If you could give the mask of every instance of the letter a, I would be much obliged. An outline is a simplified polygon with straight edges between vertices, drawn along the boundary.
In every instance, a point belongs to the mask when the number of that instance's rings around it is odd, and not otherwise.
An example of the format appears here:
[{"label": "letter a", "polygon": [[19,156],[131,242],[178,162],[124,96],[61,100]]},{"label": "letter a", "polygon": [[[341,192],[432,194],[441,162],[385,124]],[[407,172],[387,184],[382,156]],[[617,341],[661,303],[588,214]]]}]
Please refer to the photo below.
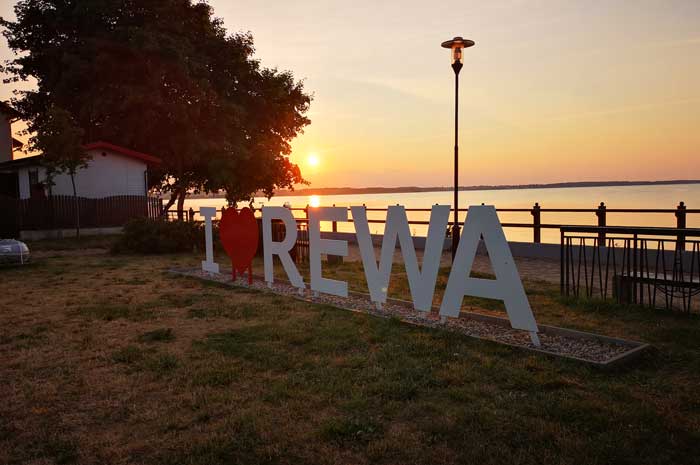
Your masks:
[{"label": "letter a", "polygon": [[[440,309],[440,316],[458,317],[464,295],[503,300],[512,328],[529,331],[534,344],[539,345],[537,334],[538,328],[513,259],[512,254],[493,206],[470,206]],[[471,271],[481,236],[483,237],[496,278],[495,280],[473,278],[469,276]]]}]

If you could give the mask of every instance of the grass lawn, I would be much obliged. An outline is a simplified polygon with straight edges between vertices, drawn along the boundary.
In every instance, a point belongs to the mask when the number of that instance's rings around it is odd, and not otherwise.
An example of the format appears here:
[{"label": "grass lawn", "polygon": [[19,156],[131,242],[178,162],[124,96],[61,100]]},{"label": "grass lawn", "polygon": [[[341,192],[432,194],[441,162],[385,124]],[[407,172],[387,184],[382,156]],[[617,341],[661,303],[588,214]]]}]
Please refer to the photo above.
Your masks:
[{"label": "grass lawn", "polygon": [[[243,289],[236,290],[165,273],[170,266],[199,266],[201,255],[115,256],[107,252],[108,240],[70,241],[31,244],[35,262],[27,267],[0,269],[0,399],[0,463],[289,464],[442,463],[507,464],[700,464],[700,318],[597,303],[576,304],[559,300],[557,286],[539,282],[525,282],[538,322],[650,342],[656,348],[630,367],[611,372],[452,334]],[[360,264],[325,267],[325,275],[346,278],[354,289],[364,289]],[[397,267],[392,280],[391,296],[408,298],[406,280]],[[465,306],[500,312],[499,303],[465,298]],[[439,288],[444,288],[447,270],[441,271]]]}]

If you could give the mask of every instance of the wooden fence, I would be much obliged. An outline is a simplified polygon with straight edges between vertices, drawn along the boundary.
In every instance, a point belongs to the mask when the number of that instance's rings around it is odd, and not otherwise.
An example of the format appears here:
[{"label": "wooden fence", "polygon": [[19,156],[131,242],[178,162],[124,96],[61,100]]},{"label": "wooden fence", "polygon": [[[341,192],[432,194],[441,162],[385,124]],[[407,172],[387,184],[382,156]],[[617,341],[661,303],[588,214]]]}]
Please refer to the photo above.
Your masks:
[{"label": "wooden fence", "polygon": [[[542,223],[542,213],[578,213],[595,215],[595,226],[602,228],[609,226],[609,214],[642,214],[649,217],[653,215],[664,214],[670,217],[675,217],[676,228],[681,229],[686,228],[688,224],[687,220],[689,215],[695,215],[695,223],[700,215],[700,209],[689,209],[682,200],[675,208],[653,209],[609,208],[602,202],[595,208],[542,208],[537,202],[530,208],[497,208],[498,213],[529,213],[532,218],[532,222],[501,222],[504,228],[532,229],[532,242],[538,244],[542,242],[542,231],[546,229],[558,230],[562,227],[577,226],[592,226],[589,224]],[[421,226],[427,228],[430,220],[426,217],[431,213],[431,208],[405,208],[409,218],[408,222],[409,226]],[[314,208],[307,205],[306,207],[290,207],[298,224],[308,224],[308,210]],[[387,208],[366,208],[367,212],[381,213],[382,218],[368,218],[368,223],[384,225]],[[183,218],[196,221],[202,220],[197,211],[191,208],[182,212]],[[463,215],[468,211],[468,207],[460,208],[460,216],[459,227],[463,226]],[[177,210],[169,210],[166,217],[174,221],[177,217]],[[331,222],[331,232],[338,232],[338,222]],[[425,219],[419,220],[411,219],[412,214],[421,214]],[[602,244],[605,240],[605,230],[601,229],[599,239]],[[452,208],[448,228],[451,229],[452,221]],[[221,210],[217,208],[217,217],[221,215]],[[346,221],[352,223],[354,219],[350,218]],[[448,236],[452,233],[448,230]],[[259,217],[259,208],[257,211]]]},{"label": "wooden fence", "polygon": [[[542,229],[557,229],[574,225],[563,224],[541,223],[541,213],[593,213],[597,219],[597,226],[602,228],[608,226],[608,214],[612,213],[635,214],[661,214],[674,215],[677,229],[684,229],[687,225],[687,218],[689,214],[700,215],[700,209],[689,209],[682,200],[676,208],[658,209],[608,208],[602,201],[597,208],[588,209],[584,208],[543,208],[536,202],[532,208],[497,208],[497,212],[518,213],[529,213],[533,218],[532,222],[526,223],[502,222],[503,228],[524,228],[533,230],[533,243],[541,243]],[[297,223],[308,223],[308,211],[311,207],[307,205],[306,207],[295,207],[289,209],[296,213],[295,217]],[[431,212],[431,208],[405,208],[407,213],[416,212],[427,214]],[[429,220],[409,220],[408,225],[429,226]],[[382,212],[386,214],[387,208],[366,208],[366,212]],[[385,224],[385,219],[368,219],[369,224]],[[601,243],[605,241],[605,233],[603,228],[600,237]],[[337,223],[332,221],[332,231],[337,232]],[[467,212],[469,208],[460,208],[462,214]],[[458,226],[463,226],[461,219]],[[352,222],[351,217],[347,222]]]},{"label": "wooden fence", "polygon": [[0,220],[0,235],[7,237],[17,236],[20,230],[32,230],[70,229],[75,227],[79,211],[80,228],[118,227],[135,218],[155,218],[159,216],[162,206],[161,199],[142,196],[115,196],[96,199],[78,197],[77,202],[73,196],[51,196],[43,198],[15,199],[4,197],[0,198],[0,207],[2,211],[2,220]]}]

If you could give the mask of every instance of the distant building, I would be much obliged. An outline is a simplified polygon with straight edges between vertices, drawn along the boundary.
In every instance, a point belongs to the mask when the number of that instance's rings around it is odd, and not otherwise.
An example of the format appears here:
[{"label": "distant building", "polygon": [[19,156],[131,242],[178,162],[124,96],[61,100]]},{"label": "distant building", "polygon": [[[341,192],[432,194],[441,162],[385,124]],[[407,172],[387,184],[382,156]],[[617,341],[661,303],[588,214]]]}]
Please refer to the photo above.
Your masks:
[{"label": "distant building", "polygon": [[23,143],[12,137],[12,123],[18,120],[21,115],[5,103],[0,101],[0,212],[0,238],[6,237],[38,239],[48,237],[64,237],[74,234],[78,220],[85,234],[116,233],[128,221],[135,218],[156,218],[161,215],[162,203],[160,199],[148,196],[149,169],[160,164],[161,160],[157,157],[106,142],[94,142],[82,146],[89,157],[87,165],[76,172],[75,185],[78,199],[73,199],[73,188],[70,175],[65,173],[55,174],[48,183],[43,154],[33,156],[15,157]]},{"label": "distant building", "polygon": [[[157,157],[105,142],[93,142],[83,147],[91,158],[86,167],[77,171],[75,178],[76,189],[78,197],[99,198],[128,195],[135,196],[148,196],[148,168],[162,163]],[[19,119],[20,114],[5,102],[0,102],[0,195],[17,199],[26,199],[34,197],[43,197],[49,195],[74,195],[69,174],[59,174],[54,176],[52,186],[46,182],[46,170],[42,165],[43,155],[15,158],[15,152],[23,147],[22,142],[12,137],[12,122]]]},{"label": "distant building", "polygon": [[[91,157],[86,167],[77,171],[75,178],[76,189],[78,197],[95,198],[129,195],[134,196],[146,196],[148,192],[148,168],[162,163],[159,158],[105,142],[85,144],[84,148]],[[73,195],[71,180],[68,174],[56,174],[50,187],[46,182],[46,170],[42,165],[43,155],[8,160],[0,164],[0,194],[21,199],[51,195]]]},{"label": "distant building", "polygon": [[11,126],[13,122],[19,119],[19,113],[6,103],[0,101],[0,162],[3,162],[12,160],[14,151],[22,148],[23,143],[12,136],[12,131]]},{"label": "distant building", "polygon": [[12,123],[20,118],[20,114],[4,102],[0,102],[0,213],[0,238],[19,238],[34,240],[51,237],[57,238],[75,235],[78,224],[83,234],[117,234],[123,225],[134,218],[159,218],[162,213],[162,202],[160,198],[148,196],[149,169],[160,164],[161,160],[157,157],[106,142],[94,142],[82,146],[89,158],[85,166],[74,174],[77,199],[73,198],[73,188],[70,175],[65,173],[54,174],[49,183],[43,154],[31,156],[17,157],[16,152],[21,149],[23,144],[12,136]]}]

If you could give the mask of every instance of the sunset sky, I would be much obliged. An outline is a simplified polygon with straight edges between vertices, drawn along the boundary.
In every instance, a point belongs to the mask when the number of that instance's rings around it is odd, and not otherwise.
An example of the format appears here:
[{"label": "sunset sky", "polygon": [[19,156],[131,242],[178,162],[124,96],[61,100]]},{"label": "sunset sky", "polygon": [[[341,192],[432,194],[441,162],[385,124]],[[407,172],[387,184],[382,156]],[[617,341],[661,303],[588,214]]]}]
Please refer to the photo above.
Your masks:
[{"label": "sunset sky", "polygon": [[[461,76],[460,184],[465,185],[557,182],[562,181],[700,178],[700,0],[571,1],[547,0],[440,1],[332,1],[322,0],[253,2],[249,1],[210,0],[217,16],[222,17],[229,31],[252,31],[262,65],[292,70],[315,96],[309,116],[313,122],[294,143],[293,157],[314,187],[432,185],[452,184],[453,79],[448,50],[440,48],[440,43],[458,34],[476,41],[476,46],[466,51]],[[12,2],[4,1],[0,6],[1,16],[12,17]],[[9,99],[13,85],[3,84],[0,99]],[[3,39],[0,58],[11,56]]]}]

